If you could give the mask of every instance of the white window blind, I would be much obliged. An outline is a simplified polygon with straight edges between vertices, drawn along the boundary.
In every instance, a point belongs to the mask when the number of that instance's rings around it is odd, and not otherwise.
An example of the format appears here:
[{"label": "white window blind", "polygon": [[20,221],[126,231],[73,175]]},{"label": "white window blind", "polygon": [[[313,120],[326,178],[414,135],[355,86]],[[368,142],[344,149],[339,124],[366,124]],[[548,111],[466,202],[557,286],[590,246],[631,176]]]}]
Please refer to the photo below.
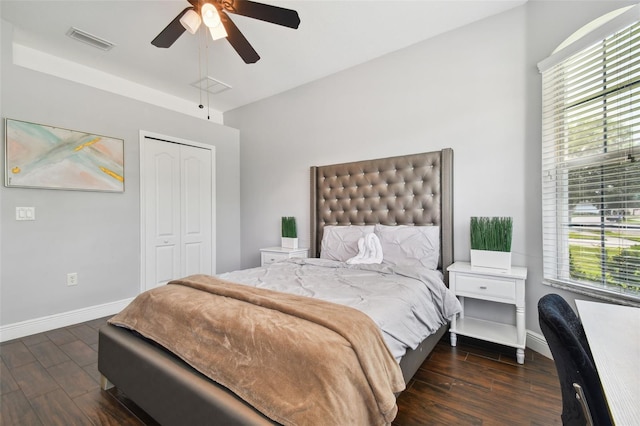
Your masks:
[{"label": "white window blind", "polygon": [[640,22],[635,22],[561,60],[543,71],[542,185],[544,277],[548,282],[589,294],[598,294],[610,298],[640,301],[640,50]]}]

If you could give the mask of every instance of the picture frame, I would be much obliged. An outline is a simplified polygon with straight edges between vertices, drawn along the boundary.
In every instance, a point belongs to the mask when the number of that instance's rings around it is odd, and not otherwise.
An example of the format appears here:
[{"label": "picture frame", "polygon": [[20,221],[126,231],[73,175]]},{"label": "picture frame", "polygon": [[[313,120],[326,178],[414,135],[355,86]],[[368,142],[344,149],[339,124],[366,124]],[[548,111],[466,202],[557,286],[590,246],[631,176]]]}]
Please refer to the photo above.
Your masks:
[{"label": "picture frame", "polygon": [[5,118],[5,186],[10,187],[111,192],[124,192],[124,140],[96,134],[29,122]]}]

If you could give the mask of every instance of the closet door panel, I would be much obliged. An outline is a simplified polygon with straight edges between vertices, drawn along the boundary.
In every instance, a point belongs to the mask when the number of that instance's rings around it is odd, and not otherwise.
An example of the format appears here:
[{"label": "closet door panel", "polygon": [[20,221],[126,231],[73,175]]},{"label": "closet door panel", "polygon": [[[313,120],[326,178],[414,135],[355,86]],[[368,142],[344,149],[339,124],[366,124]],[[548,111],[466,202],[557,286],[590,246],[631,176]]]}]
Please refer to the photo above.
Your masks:
[{"label": "closet door panel", "polygon": [[145,207],[147,213],[145,222],[146,232],[145,264],[146,268],[146,288],[150,289],[164,284],[180,274],[180,215],[180,151],[178,145],[149,141],[145,148],[145,174],[146,178],[144,191]]},{"label": "closet door panel", "polygon": [[198,273],[212,274],[212,246],[211,237],[212,203],[211,173],[212,167],[211,151],[195,147],[181,146],[181,190],[182,198],[181,202],[182,232],[181,237],[182,245],[181,249],[182,259],[183,275],[190,275]]}]

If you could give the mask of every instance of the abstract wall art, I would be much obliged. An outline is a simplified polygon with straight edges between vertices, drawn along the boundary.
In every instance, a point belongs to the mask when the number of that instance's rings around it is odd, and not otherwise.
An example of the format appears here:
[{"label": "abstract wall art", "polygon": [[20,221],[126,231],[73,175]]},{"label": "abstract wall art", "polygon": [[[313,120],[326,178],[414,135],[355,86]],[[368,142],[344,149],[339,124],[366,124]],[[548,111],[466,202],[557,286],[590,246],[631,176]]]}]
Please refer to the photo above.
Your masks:
[{"label": "abstract wall art", "polygon": [[11,119],[5,119],[5,186],[13,187],[119,192],[124,192],[124,141],[120,139]]}]

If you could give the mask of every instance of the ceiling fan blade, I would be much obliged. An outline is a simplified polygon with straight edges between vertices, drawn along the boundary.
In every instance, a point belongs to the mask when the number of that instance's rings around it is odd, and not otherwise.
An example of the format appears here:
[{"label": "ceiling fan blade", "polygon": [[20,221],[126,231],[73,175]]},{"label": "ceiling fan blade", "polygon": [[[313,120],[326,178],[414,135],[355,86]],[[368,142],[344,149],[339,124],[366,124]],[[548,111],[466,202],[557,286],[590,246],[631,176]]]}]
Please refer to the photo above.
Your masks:
[{"label": "ceiling fan blade", "polygon": [[187,7],[172,20],[152,41],[151,44],[157,47],[162,48],[167,48],[171,46],[185,31],[184,26],[180,22],[180,18],[188,11],[193,9],[193,7]]},{"label": "ceiling fan blade", "polygon": [[244,62],[248,64],[257,62],[260,58],[258,54],[233,22],[225,12],[221,11],[220,14],[221,21],[227,33],[227,39],[232,46],[244,61]]},{"label": "ceiling fan blade", "polygon": [[219,5],[227,11],[233,13],[287,27],[297,29],[300,23],[300,19],[297,12],[293,10],[246,0],[218,0]]}]

